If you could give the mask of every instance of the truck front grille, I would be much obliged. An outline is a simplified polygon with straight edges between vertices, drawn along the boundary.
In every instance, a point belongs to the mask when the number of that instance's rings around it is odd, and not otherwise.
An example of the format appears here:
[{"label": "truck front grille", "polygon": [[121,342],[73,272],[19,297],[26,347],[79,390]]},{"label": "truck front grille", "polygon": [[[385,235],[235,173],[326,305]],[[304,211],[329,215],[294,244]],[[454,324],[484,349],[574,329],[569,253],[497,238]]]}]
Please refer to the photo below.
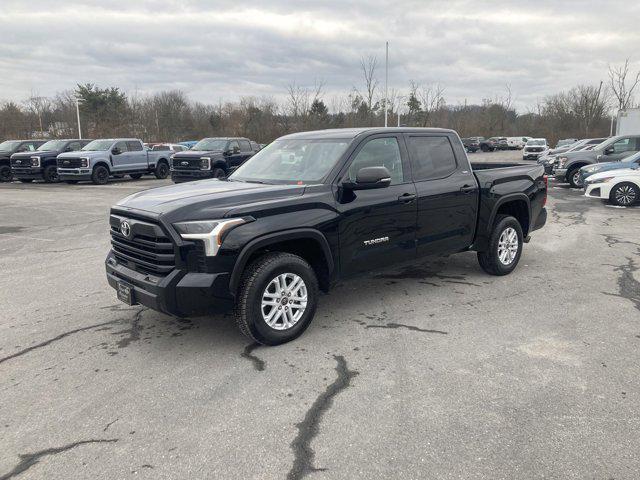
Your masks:
[{"label": "truck front grille", "polygon": [[10,161],[10,166],[13,167],[19,167],[17,168],[24,167],[30,167],[31,163],[31,162],[30,158],[26,157],[21,157],[23,158],[12,158]]},{"label": "truck front grille", "polygon": [[[112,214],[110,218],[112,250],[118,262],[138,272],[158,276],[164,276],[170,273],[175,267],[175,250],[172,241],[164,232],[158,224],[118,215]],[[122,229],[122,222],[127,222],[129,229]],[[122,231],[130,233],[127,237]]]},{"label": "truck front grille", "polygon": [[60,159],[61,158],[57,159],[57,167],[60,168],[80,168],[81,166],[81,159],[79,158],[66,158]]},{"label": "truck front grille", "polygon": [[174,170],[200,170],[201,161],[200,158],[186,157],[188,158],[181,158],[174,155],[172,162]]}]

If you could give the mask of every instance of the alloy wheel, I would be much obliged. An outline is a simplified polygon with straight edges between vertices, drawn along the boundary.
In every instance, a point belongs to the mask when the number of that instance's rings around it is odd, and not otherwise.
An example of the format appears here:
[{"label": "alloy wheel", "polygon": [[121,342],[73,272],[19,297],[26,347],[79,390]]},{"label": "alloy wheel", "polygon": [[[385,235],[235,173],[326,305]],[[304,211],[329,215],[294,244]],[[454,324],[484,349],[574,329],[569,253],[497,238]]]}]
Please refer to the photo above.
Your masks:
[{"label": "alloy wheel", "polygon": [[306,309],[308,298],[307,287],[303,279],[298,275],[291,273],[284,273],[277,276],[270,281],[262,294],[261,307],[262,316],[267,325],[276,330],[286,330],[291,328],[296,325],[303,315]]},{"label": "alloy wheel", "polygon": [[501,233],[498,244],[498,257],[501,263],[506,266],[510,265],[513,262],[517,255],[519,247],[518,235],[514,228],[508,227]]},{"label": "alloy wheel", "polygon": [[637,195],[635,190],[632,186],[628,185],[622,185],[616,189],[615,194],[615,198],[619,205],[630,205],[636,201]]}]

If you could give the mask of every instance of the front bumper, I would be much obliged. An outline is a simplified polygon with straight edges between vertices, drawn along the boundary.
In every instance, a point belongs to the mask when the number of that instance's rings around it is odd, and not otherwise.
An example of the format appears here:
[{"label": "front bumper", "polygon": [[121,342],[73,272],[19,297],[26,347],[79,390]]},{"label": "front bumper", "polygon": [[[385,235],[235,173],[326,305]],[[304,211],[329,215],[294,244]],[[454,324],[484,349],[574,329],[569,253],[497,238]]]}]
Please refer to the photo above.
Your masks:
[{"label": "front bumper", "polygon": [[71,180],[80,181],[87,180],[91,180],[91,170],[87,168],[71,168],[73,169],[58,168],[58,176],[61,181]]},{"label": "front bumper", "polygon": [[544,152],[523,152],[523,160],[537,160],[543,153]]},{"label": "front bumper", "polygon": [[43,168],[39,167],[16,167],[12,166],[11,170],[14,177],[18,179],[39,179],[43,178]]},{"label": "front bumper", "polygon": [[204,179],[212,178],[212,171],[208,170],[171,170],[171,178],[174,183],[178,183],[197,180]]},{"label": "front bumper", "polygon": [[119,263],[113,253],[109,252],[105,262],[107,278],[109,285],[116,290],[120,281],[132,287],[134,302],[167,314],[180,317],[204,315],[216,312],[225,312],[230,310],[234,303],[234,298],[229,291],[229,273],[203,273],[189,272],[179,269],[172,270],[167,276],[159,277],[138,272]]},{"label": "front bumper", "polygon": [[557,180],[562,182],[566,181],[566,177],[567,169],[565,168],[555,168],[553,172],[556,179]]},{"label": "front bumper", "polygon": [[611,188],[612,182],[600,182],[602,183],[585,184],[585,196],[593,198],[608,199],[610,195]]}]

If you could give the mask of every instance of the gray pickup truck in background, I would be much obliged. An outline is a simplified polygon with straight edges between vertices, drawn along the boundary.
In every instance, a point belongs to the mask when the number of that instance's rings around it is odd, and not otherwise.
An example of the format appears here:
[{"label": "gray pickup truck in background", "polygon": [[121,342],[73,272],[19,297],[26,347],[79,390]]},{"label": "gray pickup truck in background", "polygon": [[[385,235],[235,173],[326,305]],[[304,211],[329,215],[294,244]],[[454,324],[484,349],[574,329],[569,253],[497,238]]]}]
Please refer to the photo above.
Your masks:
[{"label": "gray pickup truck in background", "polygon": [[104,139],[94,140],[78,151],[59,154],[57,158],[57,167],[59,179],[68,183],[77,183],[78,181],[89,180],[96,184],[106,184],[111,176],[121,176],[126,174],[135,179],[139,178],[144,174],[153,174],[159,179],[167,178],[169,174],[169,158],[171,150],[155,151],[145,149],[141,140],[129,138],[120,138],[118,139]]},{"label": "gray pickup truck in background", "polygon": [[640,150],[640,135],[622,135],[612,137],[595,146],[593,149],[567,152],[563,154],[558,154],[553,172],[557,181],[569,183],[572,188],[582,187],[582,180],[579,172],[581,168],[587,165],[599,163],[620,161],[636,152]]}]

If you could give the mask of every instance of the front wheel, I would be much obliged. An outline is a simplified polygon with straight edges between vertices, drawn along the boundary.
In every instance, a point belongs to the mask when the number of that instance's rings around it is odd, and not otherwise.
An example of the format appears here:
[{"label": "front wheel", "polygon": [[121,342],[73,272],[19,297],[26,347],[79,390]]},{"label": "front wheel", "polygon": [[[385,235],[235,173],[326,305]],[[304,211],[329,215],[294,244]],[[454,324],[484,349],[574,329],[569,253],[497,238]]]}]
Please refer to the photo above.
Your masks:
[{"label": "front wheel", "polygon": [[11,169],[9,165],[0,165],[0,182],[11,182],[12,180],[12,174]]},{"label": "front wheel", "polygon": [[109,171],[104,165],[99,165],[94,168],[91,178],[92,182],[97,185],[104,185],[108,183],[109,175]]},{"label": "front wheel", "polygon": [[489,274],[499,276],[511,273],[516,267],[518,263],[522,252],[523,240],[523,232],[520,224],[514,217],[505,215],[498,215],[495,221],[495,225],[490,237],[488,251],[478,252],[477,257],[480,265],[483,270]]},{"label": "front wheel", "polygon": [[224,169],[220,168],[214,168],[213,172],[213,177],[217,179],[222,179],[226,178],[226,173]]},{"label": "front wheel", "polygon": [[318,283],[315,273],[311,267],[303,258],[289,253],[277,252],[266,254],[252,263],[244,272],[235,309],[235,318],[240,329],[246,336],[259,343],[269,345],[277,345],[291,341],[302,334],[313,319],[317,305],[318,293]]},{"label": "front wheel", "polygon": [[156,166],[155,171],[154,173],[157,179],[166,179],[168,176],[170,171],[167,163],[163,161],[160,161]]},{"label": "front wheel", "polygon": [[640,188],[632,182],[624,182],[612,187],[609,198],[611,203],[618,206],[631,206],[640,200]]},{"label": "front wheel", "polygon": [[584,185],[581,179],[579,169],[580,171],[580,167],[579,167],[572,169],[566,173],[566,178],[568,182],[572,188],[580,188]]},{"label": "front wheel", "polygon": [[59,179],[57,171],[57,166],[55,165],[50,165],[46,167],[45,168],[43,174],[44,181],[47,183],[56,183],[60,180]]}]

